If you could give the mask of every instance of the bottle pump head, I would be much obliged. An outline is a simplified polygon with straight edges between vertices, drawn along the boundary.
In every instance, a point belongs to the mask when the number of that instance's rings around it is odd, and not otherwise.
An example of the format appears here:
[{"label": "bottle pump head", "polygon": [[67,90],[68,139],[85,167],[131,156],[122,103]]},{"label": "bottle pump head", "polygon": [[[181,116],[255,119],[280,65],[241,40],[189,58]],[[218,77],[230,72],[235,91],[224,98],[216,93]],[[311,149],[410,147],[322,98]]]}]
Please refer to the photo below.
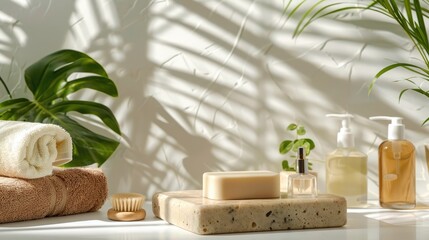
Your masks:
[{"label": "bottle pump head", "polygon": [[404,118],[399,117],[379,116],[369,117],[370,120],[390,120],[391,122],[388,126],[388,139],[391,140],[395,140],[404,139],[405,126],[402,122],[402,119]]},{"label": "bottle pump head", "polygon": [[354,116],[350,114],[327,114],[326,117],[332,118],[336,118],[341,119],[342,125],[337,135],[337,147],[344,148],[351,148],[355,146],[354,141],[354,137],[351,131],[350,126],[350,119]]}]

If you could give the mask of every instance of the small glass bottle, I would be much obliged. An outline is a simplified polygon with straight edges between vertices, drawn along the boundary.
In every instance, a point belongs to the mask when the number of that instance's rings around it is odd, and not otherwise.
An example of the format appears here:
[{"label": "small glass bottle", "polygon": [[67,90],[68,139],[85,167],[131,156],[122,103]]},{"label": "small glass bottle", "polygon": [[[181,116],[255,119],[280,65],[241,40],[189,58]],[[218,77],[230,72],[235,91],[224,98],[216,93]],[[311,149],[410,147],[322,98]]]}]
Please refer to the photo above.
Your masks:
[{"label": "small glass bottle", "polygon": [[312,198],[317,197],[317,183],[316,176],[309,174],[308,171],[307,161],[305,158],[305,151],[303,147],[298,148],[297,169],[297,173],[289,176],[288,181],[288,198]]}]

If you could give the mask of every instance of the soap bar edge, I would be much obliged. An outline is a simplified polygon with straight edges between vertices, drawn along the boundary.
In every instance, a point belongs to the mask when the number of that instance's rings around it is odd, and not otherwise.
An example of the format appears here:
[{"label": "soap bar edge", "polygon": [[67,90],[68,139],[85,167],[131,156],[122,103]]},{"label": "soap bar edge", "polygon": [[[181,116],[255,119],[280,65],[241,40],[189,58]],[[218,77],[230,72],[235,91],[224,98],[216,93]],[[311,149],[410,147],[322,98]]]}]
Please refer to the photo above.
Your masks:
[{"label": "soap bar edge", "polygon": [[[276,172],[263,170],[265,171],[242,171],[220,172],[205,172],[203,175],[203,186],[202,195],[206,198],[216,200],[232,200],[255,199],[263,199],[276,198],[280,197],[280,174]],[[253,191],[245,191],[239,196],[239,192],[243,189],[251,189],[253,187]],[[248,182],[240,182],[245,180],[248,179]],[[231,191],[235,189],[240,191]],[[223,172],[225,175],[221,176]],[[247,172],[249,175],[245,176]],[[253,174],[258,173],[260,174]]]}]

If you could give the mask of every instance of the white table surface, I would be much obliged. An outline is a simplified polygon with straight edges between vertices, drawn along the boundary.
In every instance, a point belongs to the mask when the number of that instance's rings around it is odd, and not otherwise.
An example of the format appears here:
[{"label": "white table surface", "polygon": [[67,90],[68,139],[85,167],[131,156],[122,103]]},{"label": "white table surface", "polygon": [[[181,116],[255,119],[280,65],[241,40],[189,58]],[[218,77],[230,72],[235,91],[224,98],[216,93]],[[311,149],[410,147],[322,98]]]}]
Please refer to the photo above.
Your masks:
[{"label": "white table surface", "polygon": [[41,239],[45,240],[56,239],[110,239],[121,240],[144,239],[244,239],[264,239],[268,240],[277,239],[331,239],[358,239],[362,240],[383,239],[389,240],[396,239],[406,240],[419,239],[429,240],[429,207],[425,205],[420,206],[413,210],[400,211],[380,208],[374,203],[369,208],[355,209],[348,209],[348,221],[345,227],[297,230],[228,234],[212,235],[198,235],[176,227],[154,217],[151,208],[150,203],[146,203],[144,207],[147,213],[145,221],[129,222],[119,222],[111,221],[105,216],[110,204],[106,204],[99,212],[60,217],[54,217],[36,220],[13,223],[0,224],[0,240],[14,240],[27,239],[34,240]]}]

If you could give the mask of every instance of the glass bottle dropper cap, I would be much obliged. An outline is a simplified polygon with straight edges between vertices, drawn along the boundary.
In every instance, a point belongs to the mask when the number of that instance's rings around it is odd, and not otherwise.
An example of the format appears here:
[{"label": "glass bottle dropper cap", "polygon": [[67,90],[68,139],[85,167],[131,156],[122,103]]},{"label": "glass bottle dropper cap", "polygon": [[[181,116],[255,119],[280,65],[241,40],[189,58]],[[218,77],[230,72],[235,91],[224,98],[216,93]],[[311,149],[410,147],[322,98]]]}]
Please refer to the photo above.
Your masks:
[{"label": "glass bottle dropper cap", "polygon": [[308,173],[307,162],[305,160],[305,149],[303,147],[299,147],[298,149],[297,166],[298,164],[297,173],[302,174],[306,174]]}]

